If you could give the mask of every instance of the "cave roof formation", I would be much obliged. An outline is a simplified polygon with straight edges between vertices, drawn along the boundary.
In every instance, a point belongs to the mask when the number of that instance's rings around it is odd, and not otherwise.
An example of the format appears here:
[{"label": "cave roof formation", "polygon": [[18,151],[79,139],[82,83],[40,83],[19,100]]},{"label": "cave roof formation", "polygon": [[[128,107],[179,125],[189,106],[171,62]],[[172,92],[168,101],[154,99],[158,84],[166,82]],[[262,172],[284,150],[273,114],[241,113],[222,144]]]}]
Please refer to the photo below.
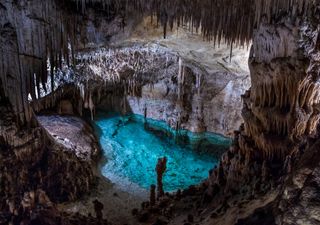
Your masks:
[{"label": "cave roof formation", "polygon": [[276,22],[280,15],[288,14],[293,18],[311,11],[313,0],[178,0],[174,1],[164,0],[154,0],[150,1],[138,0],[131,1],[117,0],[71,0],[57,1],[51,0],[45,1],[37,0],[16,2],[17,8],[5,1],[0,0],[0,29],[1,35],[0,44],[0,69],[2,93],[8,98],[13,107],[14,112],[18,115],[19,121],[23,124],[31,119],[31,112],[28,106],[28,94],[36,100],[36,90],[46,83],[48,75],[47,68],[49,63],[51,70],[50,75],[53,76],[53,70],[60,67],[64,58],[68,64],[72,62],[72,56],[78,39],[77,26],[82,13],[86,12],[87,7],[98,4],[103,6],[105,13],[118,12],[125,13],[130,10],[136,13],[154,16],[164,27],[164,37],[168,28],[172,28],[174,23],[181,24],[189,24],[191,28],[201,29],[204,38],[218,44],[222,41],[226,41],[232,49],[232,44],[241,45],[248,44],[252,37],[254,28],[262,22]]}]

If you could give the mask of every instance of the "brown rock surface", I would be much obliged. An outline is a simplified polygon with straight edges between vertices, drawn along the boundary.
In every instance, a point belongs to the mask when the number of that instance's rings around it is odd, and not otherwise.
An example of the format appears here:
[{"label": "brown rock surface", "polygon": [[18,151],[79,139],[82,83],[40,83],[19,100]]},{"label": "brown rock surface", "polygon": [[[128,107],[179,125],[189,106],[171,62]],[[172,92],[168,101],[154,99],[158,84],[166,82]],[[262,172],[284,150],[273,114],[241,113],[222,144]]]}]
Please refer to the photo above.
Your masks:
[{"label": "brown rock surface", "polygon": [[93,133],[93,129],[86,122],[79,118],[74,116],[42,115],[44,116],[36,116],[39,122],[49,133],[55,139],[57,143],[61,144],[72,153],[76,154],[77,157],[84,160],[89,161],[96,159],[99,153],[99,145]]}]

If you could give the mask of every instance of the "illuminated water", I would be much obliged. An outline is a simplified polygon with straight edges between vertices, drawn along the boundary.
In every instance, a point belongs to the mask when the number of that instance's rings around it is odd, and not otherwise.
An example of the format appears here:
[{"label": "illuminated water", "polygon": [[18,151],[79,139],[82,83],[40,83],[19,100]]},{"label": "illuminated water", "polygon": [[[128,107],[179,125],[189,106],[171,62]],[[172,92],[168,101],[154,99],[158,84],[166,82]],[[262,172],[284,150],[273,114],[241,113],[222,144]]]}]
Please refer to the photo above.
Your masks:
[{"label": "illuminated water", "polygon": [[156,184],[156,175],[155,168],[158,158],[165,156],[168,158],[167,170],[164,177],[164,187],[165,191],[172,191],[185,188],[193,184],[197,184],[208,177],[208,173],[218,162],[217,158],[219,154],[207,153],[210,151],[221,152],[230,145],[230,140],[218,135],[208,133],[200,135],[196,135],[186,131],[180,131],[178,135],[163,122],[151,120],[146,121],[143,117],[135,115],[126,116],[122,116],[115,114],[99,114],[94,122],[100,141],[106,161],[101,168],[102,174],[116,184],[122,185],[137,185],[148,190],[151,184]]}]

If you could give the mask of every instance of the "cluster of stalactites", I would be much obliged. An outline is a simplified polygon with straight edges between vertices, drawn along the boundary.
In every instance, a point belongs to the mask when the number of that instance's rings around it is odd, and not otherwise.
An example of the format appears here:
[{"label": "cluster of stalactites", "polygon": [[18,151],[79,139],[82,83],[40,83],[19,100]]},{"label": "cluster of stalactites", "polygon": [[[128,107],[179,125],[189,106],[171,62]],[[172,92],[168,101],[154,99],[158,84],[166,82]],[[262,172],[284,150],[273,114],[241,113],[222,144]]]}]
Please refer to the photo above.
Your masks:
[{"label": "cluster of stalactites", "polygon": [[[298,122],[299,118],[291,118],[294,113],[298,114],[297,109],[303,109],[303,113],[307,115],[305,116],[299,116],[300,118],[313,113],[312,111],[314,107],[320,103],[320,84],[311,80],[309,76],[298,82],[297,82],[295,77],[289,76],[284,76],[280,78],[268,81],[268,82],[259,84],[252,87],[252,96],[251,94],[252,101],[255,107],[252,109],[255,115],[261,115],[262,118],[266,118],[267,122],[260,119],[260,121],[267,131],[280,135],[290,135],[294,130],[295,136],[300,136],[306,132],[306,129],[308,135],[314,132],[314,126],[306,125],[302,127],[297,125],[289,124],[293,121]],[[272,115],[273,120],[267,116]]]},{"label": "cluster of stalactites", "polygon": [[[70,46],[74,43],[74,30],[72,20],[64,15],[62,10],[58,9],[53,1],[44,1],[36,0],[31,2],[21,1],[15,5],[11,2],[2,1],[0,2],[4,7],[0,9],[1,13],[0,28],[6,32],[1,32],[0,53],[0,76],[4,92],[6,96],[12,104],[13,108],[22,124],[29,121],[32,117],[32,113],[28,105],[28,96],[34,100],[37,99],[40,92],[40,84],[45,90],[48,75],[54,76],[54,71],[61,66],[63,61],[69,63],[69,56],[71,52]],[[49,67],[52,72],[47,72]],[[53,76],[51,81],[54,81]]]},{"label": "cluster of stalactites", "polygon": [[[299,139],[305,135],[310,136],[316,133],[318,124],[320,119],[319,111],[318,107],[320,103],[320,83],[316,82],[309,76],[300,79],[296,76],[283,76],[264,81],[253,85],[249,93],[243,96],[244,102],[244,107],[243,112],[245,137],[246,136],[253,140],[256,148],[262,150],[263,157],[269,159],[285,157],[290,146],[295,140]],[[250,149],[254,149],[254,147],[247,147],[248,143],[243,139],[239,139],[240,149],[247,151]]]},{"label": "cluster of stalactites", "polygon": [[[140,96],[142,86],[149,82],[151,90],[153,87],[153,74],[159,72],[158,69],[162,67],[169,68],[171,62],[175,62],[179,60],[177,55],[167,53],[167,49],[156,45],[149,45],[147,46],[140,46],[128,47],[120,49],[111,49],[113,48],[105,49],[103,48],[89,53],[76,55],[77,63],[77,70],[81,75],[81,83],[88,83],[88,80],[92,80],[96,79],[102,81],[96,86],[103,86],[100,84],[104,83],[105,89],[109,89],[115,86],[120,87],[113,92],[117,95],[117,92],[128,94],[132,96]],[[184,67],[180,58],[178,79],[180,83],[183,83],[184,77]],[[93,89],[97,84],[90,84]]]},{"label": "cluster of stalactites", "polygon": [[168,28],[173,28],[175,22],[179,26],[183,24],[189,24],[191,29],[201,29],[205,39],[219,43],[223,40],[230,44],[235,43],[239,45],[244,45],[249,43],[253,34],[253,30],[264,18],[266,22],[272,22],[278,18],[280,14],[287,13],[293,17],[307,13],[313,0],[186,0],[134,0],[130,1],[120,0],[71,0],[77,2],[78,5],[81,5],[82,10],[85,11],[86,6],[95,3],[100,3],[105,7],[111,4],[117,5],[119,9],[125,7],[129,11],[136,10],[142,14],[150,14],[155,17],[164,26],[164,37]]}]

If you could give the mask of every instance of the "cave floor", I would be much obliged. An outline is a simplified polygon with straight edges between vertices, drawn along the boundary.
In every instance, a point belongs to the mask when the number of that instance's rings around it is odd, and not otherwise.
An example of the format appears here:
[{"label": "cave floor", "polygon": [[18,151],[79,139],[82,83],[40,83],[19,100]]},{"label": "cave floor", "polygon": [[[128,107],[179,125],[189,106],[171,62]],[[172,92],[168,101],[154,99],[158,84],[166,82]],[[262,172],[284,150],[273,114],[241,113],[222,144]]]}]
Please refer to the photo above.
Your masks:
[{"label": "cave floor", "polygon": [[146,192],[144,196],[140,195],[136,195],[122,191],[121,191],[119,187],[113,184],[107,179],[100,175],[99,179],[99,183],[96,189],[89,195],[84,197],[78,201],[59,205],[59,209],[67,212],[78,213],[84,215],[88,215],[90,212],[94,217],[94,210],[92,202],[97,199],[104,204],[103,217],[114,224],[137,224],[137,220],[133,217],[131,212],[133,208],[139,209],[142,202],[147,200],[148,193]]}]

